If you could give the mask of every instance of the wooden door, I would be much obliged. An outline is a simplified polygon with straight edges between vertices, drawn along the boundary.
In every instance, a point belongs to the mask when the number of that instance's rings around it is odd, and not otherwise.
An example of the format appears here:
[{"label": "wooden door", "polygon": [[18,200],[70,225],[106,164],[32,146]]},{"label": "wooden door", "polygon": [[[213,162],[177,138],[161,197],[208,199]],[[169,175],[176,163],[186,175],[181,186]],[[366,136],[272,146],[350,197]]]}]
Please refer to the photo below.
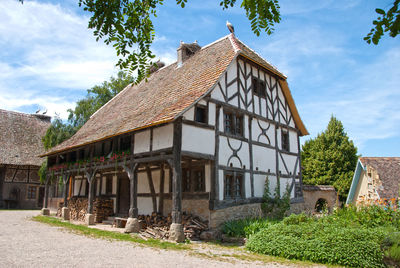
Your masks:
[{"label": "wooden door", "polygon": [[119,182],[118,191],[118,201],[119,207],[118,212],[119,216],[125,216],[127,217],[129,213],[130,199],[130,183],[129,178],[125,175],[119,175],[118,178]]}]

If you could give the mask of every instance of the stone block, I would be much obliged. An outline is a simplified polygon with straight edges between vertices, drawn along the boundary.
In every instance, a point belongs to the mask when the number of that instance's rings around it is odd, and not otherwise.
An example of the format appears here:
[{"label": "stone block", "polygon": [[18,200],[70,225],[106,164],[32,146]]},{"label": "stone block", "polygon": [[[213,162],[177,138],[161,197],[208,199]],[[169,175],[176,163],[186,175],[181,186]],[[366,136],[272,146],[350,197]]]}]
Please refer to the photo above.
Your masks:
[{"label": "stone block", "polygon": [[61,216],[63,220],[69,220],[70,218],[70,212],[68,207],[63,207],[61,212]]},{"label": "stone block", "polygon": [[169,240],[180,243],[185,241],[185,237],[183,229],[183,225],[181,224],[176,223],[172,223],[170,227],[169,234]]},{"label": "stone block", "polygon": [[49,216],[50,214],[50,209],[48,208],[42,208],[41,213],[41,214],[45,216]]},{"label": "stone block", "polygon": [[137,218],[128,218],[127,222],[125,226],[125,233],[138,233],[140,231],[141,227],[139,222]]},{"label": "stone block", "polygon": [[200,235],[200,239],[206,241],[212,241],[219,240],[221,237],[221,232],[218,230],[206,230],[208,231],[203,231]]},{"label": "stone block", "polygon": [[95,223],[94,219],[95,219],[93,214],[86,214],[85,217],[85,221],[86,225],[94,225]]}]

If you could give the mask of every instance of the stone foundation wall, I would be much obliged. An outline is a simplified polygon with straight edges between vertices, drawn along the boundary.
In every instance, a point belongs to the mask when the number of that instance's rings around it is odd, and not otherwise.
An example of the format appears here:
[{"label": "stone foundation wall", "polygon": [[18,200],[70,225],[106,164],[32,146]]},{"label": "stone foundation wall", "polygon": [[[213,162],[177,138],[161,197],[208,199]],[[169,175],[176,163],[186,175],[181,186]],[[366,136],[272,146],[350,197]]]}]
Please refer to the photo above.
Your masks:
[{"label": "stone foundation wall", "polygon": [[230,220],[234,220],[251,217],[262,217],[263,215],[260,203],[254,203],[252,204],[248,204],[230,207],[222,209],[210,211],[210,222],[209,226],[211,229],[220,228],[223,223]]},{"label": "stone foundation wall", "polygon": [[[185,212],[199,217],[203,220],[208,220],[208,222],[210,218],[209,201],[208,199],[183,199],[182,202],[182,212]],[[172,200],[170,199],[165,199],[164,202],[164,206],[163,215],[166,216],[170,213],[171,213],[172,207]]]}]

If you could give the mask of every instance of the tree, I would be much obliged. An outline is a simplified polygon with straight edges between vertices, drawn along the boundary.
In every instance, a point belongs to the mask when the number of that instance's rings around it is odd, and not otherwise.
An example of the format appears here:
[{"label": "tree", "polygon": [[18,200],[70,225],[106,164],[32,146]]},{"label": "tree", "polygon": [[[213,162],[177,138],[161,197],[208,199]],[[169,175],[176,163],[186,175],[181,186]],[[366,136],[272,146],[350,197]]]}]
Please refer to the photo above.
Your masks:
[{"label": "tree", "polygon": [[68,122],[64,123],[60,118],[56,118],[51,125],[42,139],[45,149],[47,150],[59,144],[72,136],[89,120],[91,115],[95,113],[96,111],[110,100],[134,80],[132,77],[121,71],[118,73],[116,78],[110,76],[110,81],[104,81],[101,85],[97,85],[88,90],[87,91],[87,96],[77,102],[75,109],[68,109],[69,115]]},{"label": "tree", "polygon": [[378,15],[377,19],[373,21],[373,25],[375,25],[375,27],[371,29],[370,33],[363,39],[370,44],[371,42],[376,45],[378,44],[381,38],[385,32],[389,32],[389,36],[393,37],[393,38],[397,36],[400,32],[400,10],[399,8],[400,0],[394,0],[393,5],[387,12],[382,9],[378,8],[375,10]]},{"label": "tree", "polygon": [[302,156],[303,176],[303,180],[304,184],[319,185],[333,185],[338,192],[341,200],[344,200],[347,196],[351,183],[358,157],[357,153],[357,149],[347,135],[344,130],[343,124],[333,116],[332,116],[326,130],[313,139],[307,140],[302,147],[301,158]]}]

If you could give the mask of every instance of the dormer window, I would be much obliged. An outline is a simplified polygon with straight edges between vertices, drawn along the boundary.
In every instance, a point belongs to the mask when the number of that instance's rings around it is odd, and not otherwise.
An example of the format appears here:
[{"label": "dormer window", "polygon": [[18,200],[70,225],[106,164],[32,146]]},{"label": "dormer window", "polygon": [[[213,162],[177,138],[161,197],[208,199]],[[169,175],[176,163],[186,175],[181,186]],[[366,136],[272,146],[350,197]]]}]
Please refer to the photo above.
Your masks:
[{"label": "dormer window", "polygon": [[258,78],[254,77],[253,76],[252,83],[252,87],[254,95],[265,98],[266,96],[266,83]]},{"label": "dormer window", "polygon": [[196,122],[207,124],[208,122],[208,118],[207,107],[202,105],[196,105],[195,110],[195,118],[194,118]]}]

